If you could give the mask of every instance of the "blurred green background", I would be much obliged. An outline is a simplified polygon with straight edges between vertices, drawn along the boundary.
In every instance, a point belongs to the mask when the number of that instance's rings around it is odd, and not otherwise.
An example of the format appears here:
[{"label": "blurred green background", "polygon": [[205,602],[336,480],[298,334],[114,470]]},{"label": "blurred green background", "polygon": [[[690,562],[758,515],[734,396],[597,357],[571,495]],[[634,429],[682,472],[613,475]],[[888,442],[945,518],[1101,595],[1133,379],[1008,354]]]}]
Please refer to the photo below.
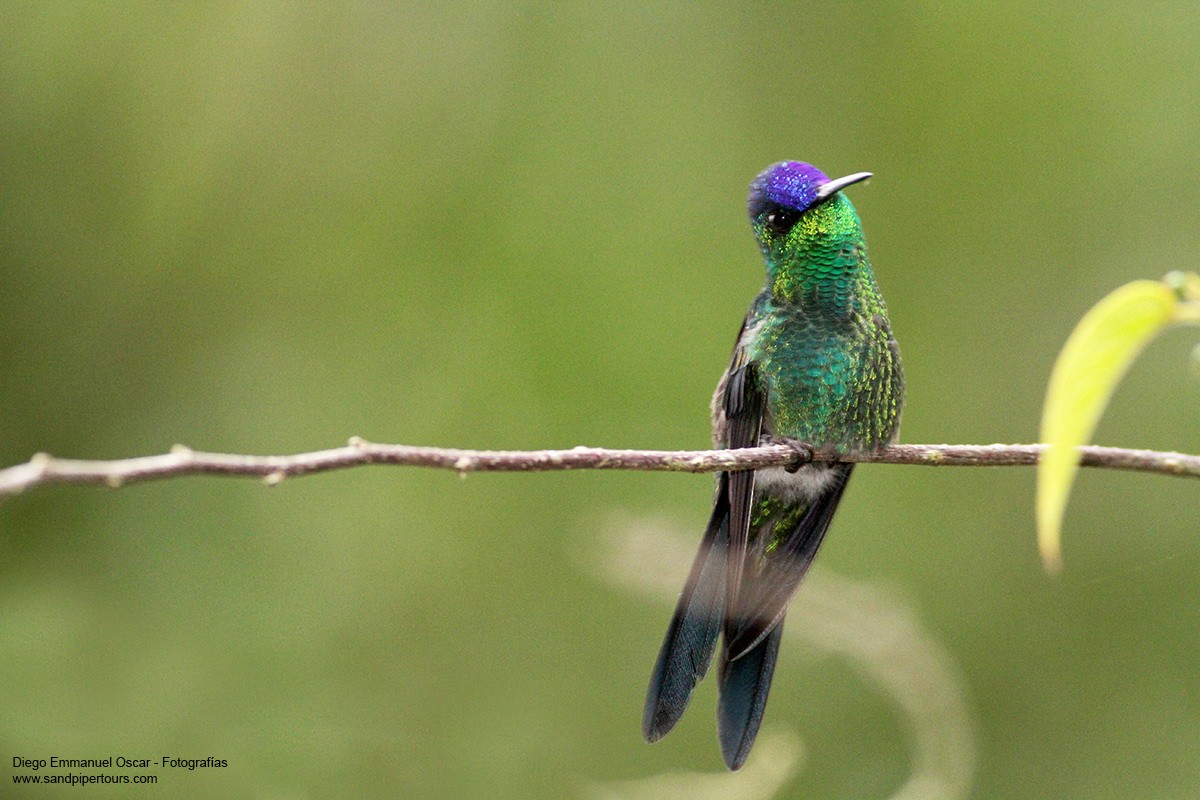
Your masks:
[{"label": "blurred green background", "polygon": [[[808,159],[832,175],[870,169],[876,179],[852,190],[903,351],[909,387],[902,439],[911,442],[1032,442],[1050,362],[1081,312],[1120,282],[1195,266],[1200,245],[1200,10],[1183,4],[768,4],[351,4],[6,3],[0,18],[0,462],[17,463],[38,450],[82,458],[160,453],[177,441],[205,450],[277,454],[339,445],[348,438],[477,448],[611,447],[702,448],[708,441],[708,399],[762,269],[743,214],[747,182],[770,161]],[[612,531],[655,527],[698,541],[712,492],[709,476],[598,472],[474,476],[379,467],[298,479],[269,490],[256,482],[193,478],[122,488],[46,487],[0,504],[0,775],[11,792],[12,756],[227,758],[227,770],[158,770],[158,787],[87,788],[92,797],[562,797],[627,792],[660,772],[720,773],[710,680],[675,733],[654,748],[640,741],[641,700],[671,603],[603,578]],[[1033,546],[1031,470],[859,468],[814,576],[875,588],[905,612],[949,666],[942,689],[962,700],[970,728],[924,729],[953,751],[969,789],[928,787],[920,797],[1195,798],[1200,789],[1200,485],[1170,478],[1084,470],[1065,520],[1066,574],[1046,577]],[[766,729],[799,738],[804,755],[778,797],[885,798],[914,771],[912,721],[853,655],[789,641],[775,681]],[[1178,330],[1152,345],[1119,391],[1096,436],[1102,444],[1200,452],[1200,383],[1186,368],[1195,333]],[[657,558],[653,538],[640,567],[678,587],[678,559]],[[846,639],[870,649],[872,632],[845,628]],[[42,786],[36,797],[83,796]]]}]

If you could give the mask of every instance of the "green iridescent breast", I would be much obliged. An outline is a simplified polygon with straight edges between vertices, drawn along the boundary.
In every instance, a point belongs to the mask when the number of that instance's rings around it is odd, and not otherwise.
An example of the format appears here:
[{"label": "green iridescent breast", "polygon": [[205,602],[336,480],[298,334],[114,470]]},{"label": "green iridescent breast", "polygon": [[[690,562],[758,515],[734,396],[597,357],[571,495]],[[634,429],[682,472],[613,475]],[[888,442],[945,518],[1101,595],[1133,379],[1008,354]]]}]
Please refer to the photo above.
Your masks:
[{"label": "green iridescent breast", "polygon": [[768,270],[766,285],[752,307],[741,343],[767,393],[766,430],[775,435],[845,451],[869,450],[896,439],[904,387],[899,352],[888,321],[886,308],[873,276],[859,218],[850,200],[840,193],[805,212],[785,237],[770,237],[756,228]]},{"label": "green iridescent breast", "polygon": [[894,440],[898,430],[903,388],[899,351],[881,302],[851,303],[856,307],[850,314],[830,314],[805,304],[779,304],[764,296],[744,341],[748,357],[755,362],[768,399],[766,428],[775,435],[846,451],[869,450]]}]

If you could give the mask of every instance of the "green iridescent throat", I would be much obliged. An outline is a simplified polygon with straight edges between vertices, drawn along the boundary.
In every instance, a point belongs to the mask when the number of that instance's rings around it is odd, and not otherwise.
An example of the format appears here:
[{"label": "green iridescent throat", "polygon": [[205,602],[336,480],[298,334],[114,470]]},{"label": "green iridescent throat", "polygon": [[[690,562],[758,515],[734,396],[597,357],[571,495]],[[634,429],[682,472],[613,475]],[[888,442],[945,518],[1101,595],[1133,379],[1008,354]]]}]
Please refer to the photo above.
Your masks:
[{"label": "green iridescent throat", "polygon": [[899,356],[887,319],[887,311],[870,268],[860,221],[850,201],[840,194],[805,213],[786,235],[774,236],[757,222],[754,227],[767,264],[767,284],[755,305],[747,354],[756,362],[769,391],[769,425],[774,434],[850,452],[873,449],[894,439],[899,415],[901,386]]}]

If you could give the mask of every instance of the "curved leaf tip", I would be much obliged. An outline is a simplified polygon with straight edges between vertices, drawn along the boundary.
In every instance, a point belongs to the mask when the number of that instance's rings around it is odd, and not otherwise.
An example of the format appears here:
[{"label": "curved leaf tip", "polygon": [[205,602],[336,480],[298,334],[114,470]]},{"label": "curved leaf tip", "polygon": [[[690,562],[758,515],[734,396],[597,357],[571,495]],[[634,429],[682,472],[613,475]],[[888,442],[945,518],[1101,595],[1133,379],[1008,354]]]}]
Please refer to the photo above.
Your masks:
[{"label": "curved leaf tip", "polygon": [[1131,282],[1110,293],[1085,314],[1067,340],[1054,365],[1043,410],[1040,438],[1046,445],[1037,468],[1036,513],[1038,544],[1044,566],[1050,573],[1061,570],[1061,521],[1079,462],[1078,448],[1088,442],[1115,388],[1135,358],[1156,334],[1173,323],[1200,322],[1200,274],[1171,273],[1161,282],[1142,280]]}]

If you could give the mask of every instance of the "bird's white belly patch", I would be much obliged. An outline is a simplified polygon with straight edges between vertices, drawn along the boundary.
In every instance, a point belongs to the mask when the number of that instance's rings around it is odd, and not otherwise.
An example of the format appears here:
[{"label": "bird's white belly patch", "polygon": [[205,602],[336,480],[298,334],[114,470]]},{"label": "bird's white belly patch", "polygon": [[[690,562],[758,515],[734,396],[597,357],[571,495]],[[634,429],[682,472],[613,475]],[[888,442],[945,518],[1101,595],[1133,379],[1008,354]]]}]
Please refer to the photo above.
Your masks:
[{"label": "bird's white belly patch", "polygon": [[835,479],[837,473],[827,464],[807,464],[791,474],[781,467],[772,467],[755,470],[755,491],[761,491],[789,502],[796,500],[810,501],[827,490]]}]

